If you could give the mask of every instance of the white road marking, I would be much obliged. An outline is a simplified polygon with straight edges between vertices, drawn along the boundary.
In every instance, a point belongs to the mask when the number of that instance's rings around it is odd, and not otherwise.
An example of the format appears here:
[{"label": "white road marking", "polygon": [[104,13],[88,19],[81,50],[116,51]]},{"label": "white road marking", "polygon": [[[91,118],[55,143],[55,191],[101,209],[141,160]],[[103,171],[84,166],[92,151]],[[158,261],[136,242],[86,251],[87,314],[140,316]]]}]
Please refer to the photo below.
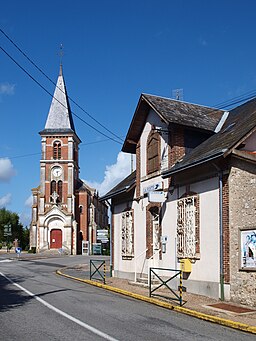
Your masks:
[{"label": "white road marking", "polygon": [[3,262],[1,263],[6,262],[12,262],[14,260],[8,259],[3,259],[5,260],[0,260],[0,262]]},{"label": "white road marking", "polygon": [[64,312],[50,304],[45,301],[20,285],[14,282],[9,278],[6,276],[1,272],[0,271],[0,275],[4,277],[6,279],[11,283],[30,296],[34,298],[48,308],[63,316],[95,334],[101,337],[106,340],[113,341],[118,341],[118,340],[99,330],[87,324],[68,314]]}]

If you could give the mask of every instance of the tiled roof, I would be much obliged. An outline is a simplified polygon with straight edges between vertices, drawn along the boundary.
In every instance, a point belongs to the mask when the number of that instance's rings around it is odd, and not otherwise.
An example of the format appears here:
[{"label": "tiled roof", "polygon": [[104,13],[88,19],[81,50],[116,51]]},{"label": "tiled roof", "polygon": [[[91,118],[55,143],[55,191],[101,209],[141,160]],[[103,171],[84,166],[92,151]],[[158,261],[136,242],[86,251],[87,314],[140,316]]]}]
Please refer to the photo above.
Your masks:
[{"label": "tiled roof", "polygon": [[148,113],[152,109],[167,123],[176,124],[211,133],[213,133],[223,115],[224,111],[216,109],[198,105],[152,95],[142,94],[139,101],[131,123],[123,146],[122,151],[131,153],[135,153],[136,147],[136,143],[138,142],[145,124]]},{"label": "tiled roof", "polygon": [[165,118],[168,123],[174,123],[189,127],[211,131],[214,131],[219,121],[223,114],[222,110],[215,109],[207,107],[166,98],[151,95],[143,94],[143,97],[149,101],[154,109],[161,115]]},{"label": "tiled roof", "polygon": [[193,150],[186,156],[171,168],[163,173],[164,177],[169,176],[183,170],[205,162],[213,158],[228,155],[237,144],[245,138],[256,126],[256,98],[230,111],[228,118],[220,131],[209,138]]},{"label": "tiled roof", "polygon": [[134,171],[112,189],[106,194],[99,199],[102,200],[106,200],[111,198],[114,197],[119,194],[127,191],[135,184],[136,178],[136,171]]}]

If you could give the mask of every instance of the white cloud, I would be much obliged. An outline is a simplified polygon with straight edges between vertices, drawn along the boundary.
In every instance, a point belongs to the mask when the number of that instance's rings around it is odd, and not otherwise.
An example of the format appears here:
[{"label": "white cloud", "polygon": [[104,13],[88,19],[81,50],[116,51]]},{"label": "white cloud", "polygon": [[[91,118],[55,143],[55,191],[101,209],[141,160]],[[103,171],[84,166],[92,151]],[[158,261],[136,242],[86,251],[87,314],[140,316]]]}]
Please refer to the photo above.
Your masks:
[{"label": "white cloud", "polygon": [[116,163],[112,165],[107,165],[106,167],[104,179],[101,183],[89,181],[85,180],[85,184],[86,183],[90,186],[97,189],[98,190],[100,195],[104,195],[105,194],[127,176],[130,174],[131,166],[131,158],[130,154],[122,153],[124,152],[119,152]]},{"label": "white cloud", "polygon": [[1,158],[0,161],[0,182],[8,182],[15,174],[16,176],[16,172],[11,162],[8,158]]},{"label": "white cloud", "polygon": [[33,196],[31,195],[26,199],[25,204],[25,206],[30,207],[32,206],[33,200]]},{"label": "white cloud", "polygon": [[0,94],[9,95],[13,95],[14,93],[15,88],[15,84],[5,83],[0,83]]},{"label": "white cloud", "polygon": [[12,197],[10,193],[6,194],[5,196],[1,197],[0,198],[0,208],[6,207],[9,203],[10,205],[11,200],[11,196]]}]

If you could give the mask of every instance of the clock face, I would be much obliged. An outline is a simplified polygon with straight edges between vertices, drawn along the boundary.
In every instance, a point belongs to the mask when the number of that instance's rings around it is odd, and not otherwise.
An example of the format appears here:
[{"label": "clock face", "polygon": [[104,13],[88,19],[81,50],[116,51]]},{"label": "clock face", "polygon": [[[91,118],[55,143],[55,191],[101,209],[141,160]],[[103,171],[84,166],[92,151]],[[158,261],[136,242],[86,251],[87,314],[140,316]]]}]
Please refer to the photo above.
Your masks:
[{"label": "clock face", "polygon": [[58,177],[60,177],[62,174],[62,169],[59,167],[55,167],[52,171],[53,176]]}]

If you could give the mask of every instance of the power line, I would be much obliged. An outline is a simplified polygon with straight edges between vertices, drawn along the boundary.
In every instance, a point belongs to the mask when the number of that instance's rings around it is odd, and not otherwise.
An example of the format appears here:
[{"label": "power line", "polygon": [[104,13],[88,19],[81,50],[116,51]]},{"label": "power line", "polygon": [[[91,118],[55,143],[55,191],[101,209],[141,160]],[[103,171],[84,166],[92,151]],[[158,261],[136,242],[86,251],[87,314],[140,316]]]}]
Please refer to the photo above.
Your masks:
[{"label": "power line", "polygon": [[[0,155],[0,159],[11,159],[9,160],[15,159],[28,157],[37,155],[41,155],[42,153],[40,152],[36,152],[38,153],[34,153],[19,155],[11,157],[7,156],[1,157]],[[105,140],[93,141],[87,143],[83,143],[79,144],[79,147],[84,146],[96,144],[100,143],[107,142],[110,140],[108,139],[103,139]],[[51,153],[49,152],[47,153],[45,154],[47,155]]]},{"label": "power line", "polygon": [[[27,71],[7,52],[4,48],[0,46],[0,48],[16,65],[24,72],[40,87],[52,98],[53,98],[61,105],[66,109],[69,109],[55,97],[42,85]],[[115,142],[119,144],[123,144],[122,143],[107,135],[96,128],[87,122],[79,116],[72,111],[70,112],[81,121],[91,128],[96,131],[102,135]]]},{"label": "power line", "polygon": [[[0,32],[12,43],[15,47],[31,64],[42,74],[55,86],[56,85],[54,81],[39,67],[36,64],[17,44],[0,28]],[[123,139],[121,138],[109,129],[102,124],[76,102],[71,97],[67,96],[69,100],[73,103],[80,109],[88,116],[94,121],[101,126],[101,127],[120,140],[123,141]],[[62,92],[64,91],[57,86],[58,89]]]},{"label": "power line", "polygon": [[[256,95],[256,90],[252,90],[248,92],[238,96],[226,101],[221,102],[218,104],[213,106],[214,108],[216,107],[220,109],[232,106],[254,98]],[[248,97],[245,97],[246,96]]]}]

